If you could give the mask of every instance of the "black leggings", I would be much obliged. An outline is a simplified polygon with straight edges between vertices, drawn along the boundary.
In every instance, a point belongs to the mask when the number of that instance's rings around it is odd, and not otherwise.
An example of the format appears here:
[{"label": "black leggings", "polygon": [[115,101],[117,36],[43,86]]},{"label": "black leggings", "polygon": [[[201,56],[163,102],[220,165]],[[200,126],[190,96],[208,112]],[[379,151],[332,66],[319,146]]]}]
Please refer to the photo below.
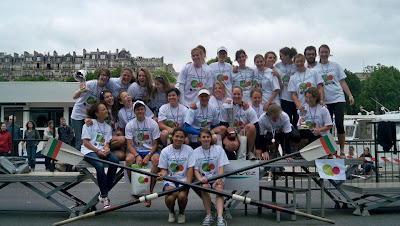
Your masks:
[{"label": "black leggings", "polygon": [[290,119],[290,124],[291,122],[292,126],[296,128],[299,117],[297,113],[297,109],[295,104],[294,103],[294,102],[287,101],[285,100],[281,100],[281,106],[283,111],[287,113]]},{"label": "black leggings", "polygon": [[335,116],[335,123],[337,131],[337,134],[343,134],[345,133],[344,128],[344,113],[345,103],[343,102],[339,102],[337,103],[327,104],[328,109],[330,113],[331,118],[333,119],[333,113]]}]

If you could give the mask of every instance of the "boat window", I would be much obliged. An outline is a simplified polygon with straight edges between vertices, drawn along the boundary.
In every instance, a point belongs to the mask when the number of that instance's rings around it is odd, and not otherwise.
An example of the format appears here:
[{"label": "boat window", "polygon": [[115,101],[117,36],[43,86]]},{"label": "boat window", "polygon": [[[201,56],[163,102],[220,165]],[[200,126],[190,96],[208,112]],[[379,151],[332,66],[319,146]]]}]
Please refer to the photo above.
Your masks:
[{"label": "boat window", "polygon": [[348,137],[353,137],[354,132],[355,128],[355,126],[346,126],[345,129],[345,136]]}]

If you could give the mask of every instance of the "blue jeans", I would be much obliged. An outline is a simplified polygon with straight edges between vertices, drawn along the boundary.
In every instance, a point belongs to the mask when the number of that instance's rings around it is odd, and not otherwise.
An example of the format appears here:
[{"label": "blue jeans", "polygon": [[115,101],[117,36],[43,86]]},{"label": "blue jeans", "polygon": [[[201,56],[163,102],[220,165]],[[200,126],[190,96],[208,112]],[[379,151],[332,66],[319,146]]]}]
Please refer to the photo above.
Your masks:
[{"label": "blue jeans", "polygon": [[81,138],[82,130],[82,128],[84,124],[84,120],[75,120],[71,118],[71,124],[74,130],[75,134],[75,147],[79,152],[81,148],[81,146],[83,142]]},{"label": "blue jeans", "polygon": [[364,169],[365,174],[366,173],[368,173],[372,170],[371,169],[375,172],[376,172],[376,168],[374,164],[369,162],[368,162],[363,165],[360,166]]},{"label": "blue jeans", "polygon": [[[111,190],[115,176],[118,167],[110,164],[108,167],[108,171],[107,175],[105,174],[104,167],[104,163],[93,160],[92,159],[84,158],[84,160],[88,162],[90,164],[96,169],[97,175],[98,186],[99,186],[101,194],[103,198],[108,197],[108,192]],[[103,160],[107,160],[118,164],[119,162],[118,158],[117,157],[114,153],[110,152],[110,154]],[[89,156],[97,159],[101,159],[100,158],[95,152],[91,152],[85,156]]]},{"label": "blue jeans", "polygon": [[36,154],[37,146],[27,146],[28,163],[31,168],[31,169],[35,169],[36,159]]}]

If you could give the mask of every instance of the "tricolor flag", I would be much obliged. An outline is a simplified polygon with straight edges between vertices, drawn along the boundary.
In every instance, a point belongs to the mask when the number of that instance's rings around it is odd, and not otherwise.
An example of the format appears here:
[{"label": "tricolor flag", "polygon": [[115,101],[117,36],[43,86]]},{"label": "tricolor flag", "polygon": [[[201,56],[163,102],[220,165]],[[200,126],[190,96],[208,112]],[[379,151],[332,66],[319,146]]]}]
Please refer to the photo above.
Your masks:
[{"label": "tricolor flag", "polygon": [[42,151],[42,154],[48,157],[59,160],[60,161],[68,163],[72,165],[77,165],[83,158],[83,154],[72,147],[56,139],[52,138],[51,137]]},{"label": "tricolor flag", "polygon": [[328,134],[316,140],[299,151],[303,158],[309,161],[322,157],[329,154],[332,154],[338,150],[339,150],[339,148],[331,134]]},{"label": "tricolor flag", "polygon": [[326,179],[341,180],[346,180],[345,167],[344,159],[316,159],[315,161],[318,172],[320,176],[320,178]]}]

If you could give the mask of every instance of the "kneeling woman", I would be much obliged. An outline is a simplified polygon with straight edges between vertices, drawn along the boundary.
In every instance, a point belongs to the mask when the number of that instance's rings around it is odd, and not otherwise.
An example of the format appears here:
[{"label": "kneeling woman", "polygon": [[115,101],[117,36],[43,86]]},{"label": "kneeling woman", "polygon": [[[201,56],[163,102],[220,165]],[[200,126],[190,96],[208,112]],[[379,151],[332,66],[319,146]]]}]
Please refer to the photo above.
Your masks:
[{"label": "kneeling woman", "polygon": [[[224,187],[224,179],[222,178],[209,182],[208,179],[215,176],[220,175],[224,173],[224,166],[228,165],[229,161],[222,147],[218,145],[214,145],[212,142],[212,135],[210,131],[206,129],[202,129],[200,132],[199,138],[201,146],[194,150],[194,154],[196,161],[194,169],[194,174],[197,180],[201,181],[204,184],[201,186],[208,188],[212,188],[219,191],[223,191]],[[201,195],[206,212],[206,216],[203,221],[203,225],[212,225],[213,219],[211,212],[211,198],[209,193],[202,191]],[[217,221],[217,225],[225,225],[225,221],[222,214],[223,214],[224,202],[223,197],[216,195],[216,201],[217,215],[218,217]]]},{"label": "kneeling woman", "polygon": [[[176,127],[172,133],[172,144],[163,149],[161,153],[158,167],[162,170],[159,174],[159,180],[166,176],[185,182],[191,183],[193,176],[193,166],[195,165],[195,161],[192,148],[184,143],[186,137],[186,133],[182,127]],[[179,211],[178,218],[178,223],[185,223],[184,211],[187,205],[189,188],[184,189],[165,196],[165,203],[169,210],[169,215],[168,222],[175,222],[175,213],[174,209],[176,200],[178,200]],[[164,181],[163,191],[168,191],[183,185],[167,181]]]},{"label": "kneeling woman", "polygon": [[301,138],[307,140],[307,143],[310,143],[315,140],[322,136],[327,135],[332,127],[332,120],[330,115],[328,109],[324,107],[319,104],[320,100],[320,94],[317,88],[312,87],[305,91],[306,102],[305,106],[306,114],[303,116],[299,110],[300,119],[297,125],[301,125],[301,128],[307,128],[300,131]]},{"label": "kneeling woman", "polygon": [[[109,143],[112,137],[112,131],[111,126],[106,123],[105,120],[108,116],[108,112],[107,107],[103,104],[97,104],[92,105],[87,111],[87,115],[91,118],[93,122],[93,126],[88,127],[87,125],[83,125],[82,134],[83,144],[81,147],[81,152],[85,155],[95,158],[100,159],[104,159],[115,163],[119,163],[117,156],[114,153],[110,152]],[[83,159],[93,166],[96,170],[98,183],[100,190],[104,208],[110,207],[110,200],[108,197],[108,192],[111,190],[114,179],[116,173],[117,167],[113,165],[109,165],[107,175],[105,173],[104,168],[104,164],[100,162],[90,159]]]}]

